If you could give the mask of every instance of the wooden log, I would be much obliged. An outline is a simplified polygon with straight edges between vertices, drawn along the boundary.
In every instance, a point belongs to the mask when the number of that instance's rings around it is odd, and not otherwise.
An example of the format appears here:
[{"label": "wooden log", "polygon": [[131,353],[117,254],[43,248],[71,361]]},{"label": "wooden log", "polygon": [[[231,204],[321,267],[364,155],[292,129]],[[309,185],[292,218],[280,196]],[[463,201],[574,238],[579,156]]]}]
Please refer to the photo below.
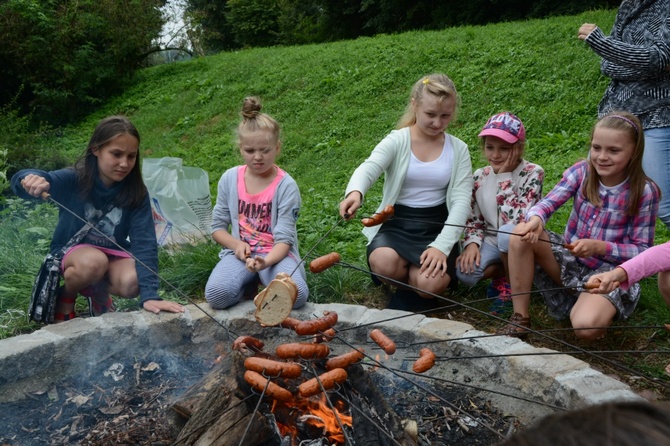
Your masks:
[{"label": "wooden log", "polygon": [[[174,444],[186,446],[218,446],[239,445],[244,434],[244,444],[262,444],[276,438],[275,430],[264,415],[258,412],[254,414],[252,409],[255,405],[247,404],[245,400],[250,394],[239,390],[241,377],[244,371],[243,364],[244,357],[238,352],[231,352],[204,377],[185,392],[171,407],[170,420],[175,429],[180,431]],[[251,393],[250,398],[256,398],[253,403],[257,402],[257,396]]]}]

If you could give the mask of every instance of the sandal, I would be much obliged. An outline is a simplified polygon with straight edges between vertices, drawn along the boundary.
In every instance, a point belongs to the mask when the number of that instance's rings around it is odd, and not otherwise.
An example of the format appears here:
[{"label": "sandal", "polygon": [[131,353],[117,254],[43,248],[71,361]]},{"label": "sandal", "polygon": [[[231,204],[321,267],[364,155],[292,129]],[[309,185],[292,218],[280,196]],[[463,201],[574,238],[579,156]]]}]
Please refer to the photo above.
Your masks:
[{"label": "sandal", "polygon": [[506,335],[520,338],[524,338],[528,336],[531,325],[530,317],[523,317],[520,313],[515,313],[509,318],[509,323],[500,329],[496,330],[495,334],[500,335]]},{"label": "sandal", "polygon": [[68,304],[73,304],[71,311],[67,313],[60,312],[56,311],[54,314],[54,321],[65,322],[76,318],[76,314],[75,310],[74,305],[76,301],[76,298],[68,298],[60,297],[60,293],[62,292],[62,288],[58,290],[57,305],[61,303]]}]

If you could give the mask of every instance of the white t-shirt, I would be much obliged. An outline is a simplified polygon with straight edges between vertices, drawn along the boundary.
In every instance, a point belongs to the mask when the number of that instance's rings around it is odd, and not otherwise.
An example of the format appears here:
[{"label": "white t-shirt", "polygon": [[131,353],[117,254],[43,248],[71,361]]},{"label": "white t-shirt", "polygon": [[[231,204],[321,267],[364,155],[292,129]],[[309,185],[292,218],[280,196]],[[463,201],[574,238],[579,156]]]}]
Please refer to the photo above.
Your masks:
[{"label": "white t-shirt", "polygon": [[424,208],[436,206],[445,203],[446,199],[446,192],[451,176],[453,160],[453,149],[447,137],[445,141],[441,154],[437,159],[428,162],[424,162],[416,158],[411,151],[409,166],[397,200],[397,204],[418,208]]}]

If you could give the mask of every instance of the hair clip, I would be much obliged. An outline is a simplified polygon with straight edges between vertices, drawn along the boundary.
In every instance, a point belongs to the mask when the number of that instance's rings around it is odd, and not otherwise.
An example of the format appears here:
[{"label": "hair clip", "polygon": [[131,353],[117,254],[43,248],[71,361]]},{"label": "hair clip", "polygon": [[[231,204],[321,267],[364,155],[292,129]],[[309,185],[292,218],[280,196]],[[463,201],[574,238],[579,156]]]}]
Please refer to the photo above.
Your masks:
[{"label": "hair clip", "polygon": [[429,83],[430,83],[430,79],[428,78],[424,78],[422,82],[425,85]]}]

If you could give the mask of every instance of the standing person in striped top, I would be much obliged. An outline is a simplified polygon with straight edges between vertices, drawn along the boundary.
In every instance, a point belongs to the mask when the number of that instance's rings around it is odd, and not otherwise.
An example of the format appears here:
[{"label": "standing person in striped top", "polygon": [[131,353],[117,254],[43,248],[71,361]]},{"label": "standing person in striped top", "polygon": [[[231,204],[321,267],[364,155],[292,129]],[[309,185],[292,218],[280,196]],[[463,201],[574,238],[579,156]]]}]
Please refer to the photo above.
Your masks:
[{"label": "standing person in striped top", "polygon": [[620,6],[610,36],[606,36],[595,24],[585,23],[579,29],[578,38],[586,42],[596,54],[602,57],[601,72],[611,80],[598,107],[600,117],[614,110],[626,110],[637,116],[642,123],[645,139],[644,170],[660,187],[662,194],[658,217],[670,228],[670,0],[624,0]]},{"label": "standing person in striped top", "polygon": [[[561,180],[550,192],[526,213],[525,221],[516,226],[513,232],[518,235],[510,238],[508,257],[509,274],[514,312],[508,324],[496,333],[517,336],[527,335],[530,324],[530,293],[533,283],[541,292],[551,316],[560,319],[569,317],[576,336],[586,340],[594,340],[602,337],[614,319],[625,319],[631,315],[639,300],[640,288],[637,284],[626,290],[619,288],[607,294],[598,294],[579,290],[591,275],[607,271],[642,252],[653,244],[659,197],[658,187],[645,174],[641,164],[644,151],[644,138],[640,122],[634,115],[626,112],[615,112],[600,119],[593,128],[588,159],[577,162],[565,171]],[[572,199],[573,204],[563,235],[545,230],[546,224],[553,213]]]}]

